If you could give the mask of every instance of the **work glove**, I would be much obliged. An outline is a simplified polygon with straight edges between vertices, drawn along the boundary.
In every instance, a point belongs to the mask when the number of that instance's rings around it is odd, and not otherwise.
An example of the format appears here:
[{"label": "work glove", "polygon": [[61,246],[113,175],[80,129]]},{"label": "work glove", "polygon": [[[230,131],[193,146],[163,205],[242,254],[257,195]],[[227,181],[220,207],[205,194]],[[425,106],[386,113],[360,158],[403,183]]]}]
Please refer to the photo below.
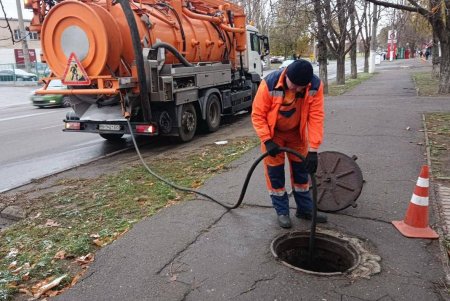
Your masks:
[{"label": "work glove", "polygon": [[317,152],[308,152],[305,161],[306,168],[309,173],[314,173],[317,171],[318,161],[318,156]]},{"label": "work glove", "polygon": [[279,145],[272,141],[274,140],[270,139],[264,142],[266,149],[270,156],[274,157],[278,154],[280,153]]}]

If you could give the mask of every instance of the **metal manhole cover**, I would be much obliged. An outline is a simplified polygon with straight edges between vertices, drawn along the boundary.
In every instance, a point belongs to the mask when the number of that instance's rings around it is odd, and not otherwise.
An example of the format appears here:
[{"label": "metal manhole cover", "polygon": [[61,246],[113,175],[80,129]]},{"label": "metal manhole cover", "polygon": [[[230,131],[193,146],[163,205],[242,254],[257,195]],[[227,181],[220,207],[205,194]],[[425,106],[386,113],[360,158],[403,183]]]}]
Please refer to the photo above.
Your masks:
[{"label": "metal manhole cover", "polygon": [[319,159],[318,169],[316,173],[317,189],[317,207],[319,211],[328,212],[333,212],[341,210],[351,206],[356,207],[356,201],[361,193],[363,185],[363,178],[362,173],[359,167],[355,162],[356,158],[352,158],[342,153],[331,151],[318,153]]}]

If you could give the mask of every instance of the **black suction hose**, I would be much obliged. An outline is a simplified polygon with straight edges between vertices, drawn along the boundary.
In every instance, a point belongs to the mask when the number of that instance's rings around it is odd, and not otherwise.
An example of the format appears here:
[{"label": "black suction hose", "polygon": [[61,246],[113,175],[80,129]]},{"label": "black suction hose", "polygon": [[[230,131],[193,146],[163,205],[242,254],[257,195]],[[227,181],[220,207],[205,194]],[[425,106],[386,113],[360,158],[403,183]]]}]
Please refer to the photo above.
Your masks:
[{"label": "black suction hose", "polygon": [[176,48],[169,44],[164,42],[158,42],[152,45],[152,47],[153,49],[164,48],[171,52],[183,65],[189,67],[193,67],[194,65],[190,63],[186,60]]},{"label": "black suction hose", "polygon": [[[204,197],[207,199],[212,201],[229,210],[238,208],[241,204],[244,198],[249,182],[254,171],[257,166],[263,159],[270,154],[266,152],[256,159],[250,168],[245,179],[239,198],[236,204],[230,206],[222,203],[210,196],[206,194],[196,190],[180,186],[171,182],[157,174],[148,167],[141,154],[135,139],[130,121],[127,118],[127,121],[134,147],[142,163],[149,173],[166,184],[178,190],[193,193]],[[315,235],[316,231],[317,203],[317,186],[314,172],[310,174],[312,184],[313,194],[313,200],[312,215],[310,235],[309,246],[309,254],[308,261],[311,266],[313,261]],[[283,147],[280,147],[280,151],[289,153],[294,155],[303,161],[306,159],[299,153],[291,149]]]},{"label": "black suction hose", "polygon": [[[136,22],[128,0],[117,0],[121,5],[130,28],[138,74],[141,94],[141,103],[144,109],[143,116],[145,121],[151,121],[151,111],[148,96],[148,88],[147,88],[142,49]],[[136,142],[131,124],[128,117],[127,122],[134,146],[139,157],[142,163],[149,173],[163,182],[181,191],[190,192],[204,197],[216,203],[229,210],[238,208],[241,204],[245,195],[251,176],[256,167],[265,157],[269,155],[267,152],[261,155],[252,165],[247,175],[239,198],[235,205],[231,206],[222,203],[218,201],[206,194],[195,190],[180,186],[170,182],[152,171],[144,161]],[[312,265],[313,260],[317,210],[317,188],[314,173],[310,173],[313,189],[313,198],[312,219],[309,246],[309,264]],[[158,42],[151,46],[155,49],[162,47],[173,53],[183,65],[190,67],[194,66],[186,60],[172,45],[162,42]],[[303,161],[306,158],[292,149],[281,147],[280,150],[294,155]],[[243,71],[242,52],[240,55],[241,73]]]},{"label": "black suction hose", "polygon": [[117,0],[120,4],[122,8],[130,28],[130,32],[132,40],[134,53],[138,75],[138,79],[140,88],[141,103],[143,110],[143,115],[144,121],[151,121],[152,118],[150,104],[148,96],[148,89],[146,81],[146,76],[144,67],[144,63],[142,51],[141,43],[137,26],[133,11],[132,10],[129,3],[129,0]]}]

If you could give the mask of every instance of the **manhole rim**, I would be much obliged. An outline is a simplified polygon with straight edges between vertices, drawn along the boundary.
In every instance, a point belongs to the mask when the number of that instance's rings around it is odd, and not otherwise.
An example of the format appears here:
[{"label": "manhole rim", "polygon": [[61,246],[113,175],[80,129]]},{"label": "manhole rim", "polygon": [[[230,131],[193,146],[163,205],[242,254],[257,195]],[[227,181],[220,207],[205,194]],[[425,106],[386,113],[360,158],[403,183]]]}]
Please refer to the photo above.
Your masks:
[{"label": "manhole rim", "polygon": [[[305,237],[309,238],[310,231],[298,231],[288,232],[278,236],[273,239],[271,243],[270,248],[272,254],[278,262],[280,262],[284,265],[297,271],[300,271],[309,274],[319,276],[339,276],[349,274],[357,268],[361,263],[361,255],[357,247],[351,240],[347,239],[328,233],[321,232],[317,229],[316,233],[316,237],[331,239],[334,242],[338,241],[344,245],[347,245],[353,254],[355,258],[355,263],[349,268],[344,272],[318,272],[304,269],[290,264],[279,257],[275,250],[275,245],[279,240],[283,239],[299,237]],[[344,248],[346,246],[341,246]]]}]

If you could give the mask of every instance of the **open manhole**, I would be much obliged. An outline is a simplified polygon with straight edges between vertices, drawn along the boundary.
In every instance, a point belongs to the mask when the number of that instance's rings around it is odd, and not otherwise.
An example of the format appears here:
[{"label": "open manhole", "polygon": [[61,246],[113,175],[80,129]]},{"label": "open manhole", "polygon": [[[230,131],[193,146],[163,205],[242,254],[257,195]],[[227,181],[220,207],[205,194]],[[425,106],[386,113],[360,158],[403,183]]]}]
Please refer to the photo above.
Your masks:
[{"label": "open manhole", "polygon": [[284,264],[296,270],[311,274],[328,276],[339,275],[350,272],[356,268],[360,263],[360,255],[356,247],[348,240],[322,233],[316,233],[314,253],[312,262],[309,259],[309,232],[291,232],[278,237],[273,240],[271,244],[271,251],[274,256]]}]

